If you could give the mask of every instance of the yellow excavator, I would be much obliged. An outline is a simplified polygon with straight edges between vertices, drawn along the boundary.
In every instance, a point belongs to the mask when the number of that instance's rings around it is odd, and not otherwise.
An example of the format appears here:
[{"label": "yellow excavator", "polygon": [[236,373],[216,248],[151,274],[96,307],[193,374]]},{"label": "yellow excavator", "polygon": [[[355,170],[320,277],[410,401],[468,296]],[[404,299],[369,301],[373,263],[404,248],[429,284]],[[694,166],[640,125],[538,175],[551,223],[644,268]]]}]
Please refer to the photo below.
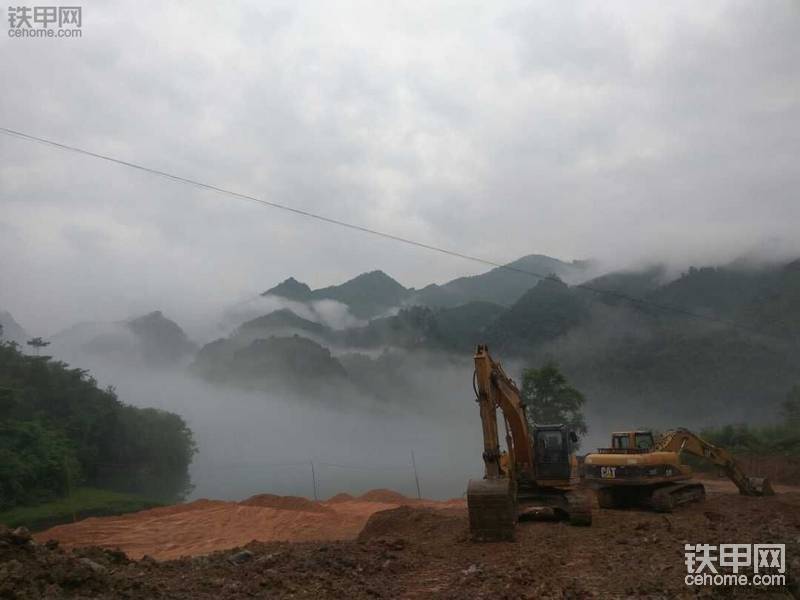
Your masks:
[{"label": "yellow excavator", "polygon": [[708,442],[686,429],[680,428],[663,433],[657,440],[650,430],[618,432],[612,433],[612,446],[587,455],[583,462],[582,478],[596,493],[600,508],[646,507],[661,512],[671,512],[676,506],[705,499],[705,487],[700,483],[692,479],[692,469],[680,460],[682,452],[706,459],[721,469],[734,483],[742,495],[753,496],[775,495],[770,483],[766,478],[748,477],[742,468],[729,452]]},{"label": "yellow excavator", "polygon": [[[467,492],[468,513],[472,539],[476,541],[492,541],[513,540],[515,525],[520,515],[535,507],[547,508],[556,516],[567,519],[573,525],[591,525],[591,500],[589,494],[579,488],[578,471],[573,449],[578,437],[564,425],[538,425],[530,428],[519,390],[511,378],[506,375],[499,363],[494,361],[485,345],[478,345],[474,358],[475,366],[473,385],[479,407],[483,431],[485,477],[480,480],[469,480]],[[506,434],[506,453],[500,450],[497,409],[502,413]]]}]

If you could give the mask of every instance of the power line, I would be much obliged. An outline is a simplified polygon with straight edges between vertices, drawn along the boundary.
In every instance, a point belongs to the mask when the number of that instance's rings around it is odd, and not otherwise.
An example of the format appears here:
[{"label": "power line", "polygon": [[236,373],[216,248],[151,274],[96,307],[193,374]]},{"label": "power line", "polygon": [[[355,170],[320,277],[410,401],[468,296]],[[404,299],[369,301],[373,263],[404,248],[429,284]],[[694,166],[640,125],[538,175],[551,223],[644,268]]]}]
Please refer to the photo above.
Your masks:
[{"label": "power line", "polygon": [[[553,279],[553,277],[475,256],[444,248],[311,212],[206,183],[110,156],[4,127],[0,127],[0,133],[16,138],[38,143],[113,163],[161,177],[180,183],[215,192],[309,218],[326,223],[369,234],[438,253],[529,276],[542,280]],[[680,307],[663,304],[637,297],[615,290],[599,288],[585,284],[577,284],[573,287],[601,295],[617,298],[639,306],[649,306],[665,311],[696,319],[720,324],[758,335],[774,338],[783,341],[787,340],[778,336],[760,331],[732,320],[696,312]]]}]

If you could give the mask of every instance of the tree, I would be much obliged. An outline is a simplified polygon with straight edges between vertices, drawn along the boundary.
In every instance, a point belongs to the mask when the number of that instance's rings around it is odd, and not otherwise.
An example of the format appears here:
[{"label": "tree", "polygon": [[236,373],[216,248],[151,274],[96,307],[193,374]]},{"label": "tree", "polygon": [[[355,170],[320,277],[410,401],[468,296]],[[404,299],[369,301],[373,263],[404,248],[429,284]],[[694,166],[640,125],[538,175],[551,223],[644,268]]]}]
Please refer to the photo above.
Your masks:
[{"label": "tree", "polygon": [[35,337],[25,342],[30,346],[34,348],[38,357],[40,349],[50,345],[50,342],[46,342],[40,337]]},{"label": "tree", "polygon": [[565,424],[578,434],[585,435],[588,430],[582,410],[586,400],[583,394],[575,388],[569,385],[565,377],[554,361],[548,361],[539,369],[530,368],[523,371],[523,382],[521,392],[523,401],[526,405],[526,411],[530,424]]}]

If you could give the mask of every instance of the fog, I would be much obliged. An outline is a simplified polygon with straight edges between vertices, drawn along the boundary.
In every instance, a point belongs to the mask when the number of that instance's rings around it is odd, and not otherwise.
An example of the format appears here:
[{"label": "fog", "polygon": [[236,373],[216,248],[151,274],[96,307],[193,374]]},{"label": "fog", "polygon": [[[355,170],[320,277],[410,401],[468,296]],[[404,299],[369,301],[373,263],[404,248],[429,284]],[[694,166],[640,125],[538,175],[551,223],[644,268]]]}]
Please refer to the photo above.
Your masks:
[{"label": "fog", "polygon": [[[101,387],[112,385],[121,401],[140,407],[155,407],[181,414],[193,431],[199,450],[189,470],[194,488],[189,498],[243,499],[260,492],[314,497],[311,464],[313,460],[319,498],[326,498],[342,491],[355,494],[379,487],[391,488],[413,497],[417,494],[410,454],[414,452],[422,495],[429,498],[443,499],[462,496],[469,478],[483,476],[481,425],[472,387],[472,360],[468,354],[432,364],[427,357],[410,361],[414,365],[406,375],[411,386],[426,393],[389,404],[364,396],[343,397],[341,390],[331,389],[329,396],[318,397],[250,391],[210,384],[191,374],[184,364],[169,368],[154,368],[137,359],[136,343],[120,325],[114,324],[79,327],[81,335],[88,331],[99,338],[76,336],[65,343],[66,335],[55,339],[49,353],[74,365],[89,369]],[[668,421],[665,416],[591,403],[591,398],[585,409],[590,433],[582,440],[582,452],[606,445],[609,431],[629,427],[657,426]],[[114,352],[97,353],[98,345],[80,346],[85,339],[107,339],[112,333],[127,342]],[[510,360],[504,367],[519,382],[524,364]]]},{"label": "fog", "polygon": [[190,498],[242,499],[261,492],[313,496],[311,464],[313,460],[320,498],[340,492],[358,493],[385,486],[413,496],[417,495],[410,454],[414,451],[422,492],[428,498],[446,498],[462,496],[469,478],[482,475],[482,437],[477,405],[474,401],[471,361],[466,357],[462,368],[423,369],[409,374],[410,379],[424,382],[428,392],[424,397],[408,398],[405,404],[389,405],[376,403],[374,398],[350,397],[342,400],[340,391],[332,389],[329,397],[310,397],[249,391],[212,385],[192,375],[182,365],[172,369],[149,368],[126,356],[101,356],[54,343],[51,354],[90,371],[101,386],[113,385],[121,401],[137,406],[161,408],[182,415],[194,433],[199,450],[190,469],[194,489]]}]

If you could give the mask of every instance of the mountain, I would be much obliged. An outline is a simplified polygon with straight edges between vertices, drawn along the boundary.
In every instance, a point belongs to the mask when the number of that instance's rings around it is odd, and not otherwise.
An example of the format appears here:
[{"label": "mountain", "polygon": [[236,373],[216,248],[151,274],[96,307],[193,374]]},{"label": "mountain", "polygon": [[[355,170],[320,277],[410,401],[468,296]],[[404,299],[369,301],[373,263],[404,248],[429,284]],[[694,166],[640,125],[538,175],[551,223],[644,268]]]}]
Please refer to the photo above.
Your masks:
[{"label": "mountain", "polygon": [[613,294],[597,296],[599,299],[608,304],[615,305],[630,302],[621,295],[637,298],[641,298],[653,292],[665,284],[668,280],[666,269],[663,265],[657,265],[633,271],[616,271],[604,274],[584,282],[579,289],[584,292],[590,297],[597,293],[591,290],[600,290],[622,294],[618,296]]},{"label": "mountain", "polygon": [[[325,392],[325,387],[346,384],[347,373],[342,365],[327,348],[307,338],[295,335],[286,337],[274,336],[263,339],[256,339],[241,348],[227,340],[217,340],[203,347],[197,355],[192,367],[193,372],[210,381],[230,384],[240,387],[270,391],[279,390],[312,393]],[[327,395],[335,395],[330,389]]]},{"label": "mountain", "polygon": [[2,326],[2,330],[0,333],[0,339],[6,341],[13,341],[20,345],[24,345],[29,338],[28,334],[25,331],[15,320],[9,312],[5,311],[0,311],[0,326]]},{"label": "mountain", "polygon": [[146,365],[160,367],[174,365],[188,358],[197,349],[178,324],[164,316],[161,311],[156,311],[127,321],[109,322],[86,322],[77,324],[56,334],[49,339],[52,343],[51,351],[53,355],[70,362],[85,363],[92,364],[92,359],[112,359],[131,363],[140,362]]},{"label": "mountain", "polygon": [[509,307],[539,280],[525,271],[545,276],[554,275],[567,282],[574,282],[585,278],[593,265],[586,261],[565,262],[545,255],[529,255],[510,263],[504,268],[496,268],[478,275],[458,278],[441,285],[431,284],[419,290],[406,288],[382,271],[378,270],[364,273],[341,284],[313,290],[306,284],[291,277],[265,292],[261,296],[275,296],[298,302],[310,302],[318,300],[333,300],[347,305],[352,314],[361,319],[368,319],[383,315],[403,305],[417,305],[435,308],[451,308],[473,302],[480,302]]},{"label": "mountain", "polygon": [[262,296],[272,295],[282,297],[290,300],[301,301],[306,301],[311,299],[312,291],[310,287],[306,284],[298,281],[292,277],[290,277],[262,294]]},{"label": "mountain", "polygon": [[773,272],[773,276],[764,282],[757,294],[748,297],[749,301],[747,305],[740,310],[742,318],[756,329],[767,333],[771,335],[796,340],[800,335],[800,260],[796,260]]},{"label": "mountain", "polygon": [[263,293],[262,296],[276,296],[295,301],[307,302],[319,300],[333,300],[347,305],[354,316],[365,319],[377,316],[401,305],[410,293],[407,289],[382,271],[377,270],[362,274],[339,285],[312,290],[305,284],[290,278]]},{"label": "mountain", "polygon": [[407,297],[409,293],[407,289],[382,271],[378,270],[362,274],[342,284],[312,291],[312,299],[330,299],[348,305],[353,315],[360,318],[369,318],[386,312],[401,305]]},{"label": "mountain", "polygon": [[746,305],[754,300],[760,292],[775,276],[775,268],[754,270],[725,267],[708,267],[696,268],[692,267],[679,278],[658,288],[647,295],[648,300],[662,305],[678,307],[694,312],[728,318],[736,316]]},{"label": "mountain", "polygon": [[190,342],[186,334],[178,324],[164,316],[161,311],[155,311],[143,316],[127,321],[126,325],[139,339],[141,343],[141,352],[146,362],[153,365],[161,365],[178,362],[193,352],[196,348],[194,344]]},{"label": "mountain", "polygon": [[[656,423],[697,426],[733,422],[738,419],[769,422],[789,389],[800,382],[800,355],[796,341],[800,332],[800,260],[785,264],[738,262],[720,266],[692,267],[678,277],[670,277],[664,266],[608,273],[587,280],[591,265],[532,255],[510,265],[530,271],[562,272],[539,280],[503,268],[418,290],[406,289],[381,271],[368,272],[341,285],[315,290],[290,279],[270,291],[306,301],[326,299],[344,303],[369,322],[335,330],[281,309],[242,324],[231,337],[206,345],[195,360],[207,376],[239,384],[260,377],[258,367],[266,355],[276,351],[271,340],[296,334],[290,350],[296,361],[307,352],[309,366],[321,360],[319,352],[331,348],[348,381],[372,398],[429,397],[426,387],[435,378],[437,360],[452,374],[470,366],[470,355],[476,343],[488,343],[494,354],[509,366],[509,372],[554,359],[599,412],[633,425]],[[311,377],[341,379],[341,373],[323,367]],[[425,377],[420,376],[420,365],[428,365]]]},{"label": "mountain", "polygon": [[451,308],[444,308],[437,311],[435,315],[437,329],[442,345],[449,350],[461,353],[474,351],[476,344],[482,341],[495,319],[505,311],[505,307],[488,302],[474,301]]},{"label": "mountain", "polygon": [[437,306],[450,307],[474,301],[481,301],[510,307],[527,291],[533,287],[540,279],[527,273],[539,274],[546,276],[554,275],[565,281],[573,282],[581,279],[588,273],[591,265],[585,261],[574,261],[569,263],[547,256],[534,254],[523,257],[508,264],[503,268],[495,268],[483,274],[455,279],[443,285],[432,284],[418,291],[412,298],[413,303],[435,307]]},{"label": "mountain", "polygon": [[541,280],[536,286],[529,290],[510,307],[495,318],[486,331],[485,337],[490,346],[501,352],[521,354],[536,346],[556,339],[589,318],[589,311],[587,303],[583,296],[556,277]]},{"label": "mountain", "polygon": [[277,335],[309,334],[322,338],[329,337],[330,329],[316,322],[301,317],[288,309],[281,309],[248,321],[242,324],[234,334],[238,337],[245,337],[251,340]]}]

